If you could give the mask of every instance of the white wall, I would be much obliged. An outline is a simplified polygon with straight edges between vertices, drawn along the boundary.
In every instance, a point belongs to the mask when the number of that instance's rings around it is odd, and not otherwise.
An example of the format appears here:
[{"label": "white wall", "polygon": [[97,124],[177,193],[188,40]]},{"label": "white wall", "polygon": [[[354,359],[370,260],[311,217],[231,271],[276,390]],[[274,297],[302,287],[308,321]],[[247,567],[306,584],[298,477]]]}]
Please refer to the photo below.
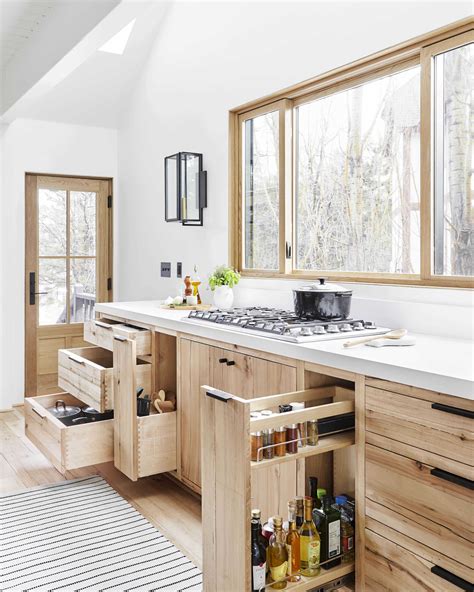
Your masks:
[{"label": "white wall", "polygon": [[[119,181],[121,198],[118,258],[120,270],[120,300],[127,300],[165,297],[175,292],[176,278],[162,280],[159,276],[159,261],[172,261],[175,276],[175,261],[181,261],[187,274],[196,262],[204,278],[217,263],[227,262],[228,250],[228,110],[239,105],[471,14],[471,2],[450,1],[441,2],[257,2],[177,2],[170,9],[136,87],[133,97],[119,130]],[[164,222],[163,157],[181,150],[202,152],[208,175],[208,208],[204,213],[204,228],[191,228]],[[421,293],[394,288],[389,299],[418,299]],[[438,297],[445,300],[447,292],[437,290],[428,297],[429,291],[421,291],[428,299]],[[383,286],[371,289],[371,298],[386,294]],[[262,282],[264,294],[268,295],[269,282]],[[258,295],[252,282],[253,298]]]},{"label": "white wall", "polygon": [[22,401],[24,392],[24,207],[24,182],[25,172],[30,172],[117,177],[117,135],[115,130],[28,120],[18,120],[11,124],[0,128],[1,156],[2,167],[0,209],[0,364],[0,410]]}]

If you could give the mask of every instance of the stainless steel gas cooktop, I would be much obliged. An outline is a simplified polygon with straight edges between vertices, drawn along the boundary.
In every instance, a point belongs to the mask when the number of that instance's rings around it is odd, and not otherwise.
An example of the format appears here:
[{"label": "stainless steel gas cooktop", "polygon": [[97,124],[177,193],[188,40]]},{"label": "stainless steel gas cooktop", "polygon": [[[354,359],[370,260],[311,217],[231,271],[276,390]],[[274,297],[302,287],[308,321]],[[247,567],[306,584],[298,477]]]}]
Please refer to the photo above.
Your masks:
[{"label": "stainless steel gas cooktop", "polygon": [[307,320],[300,318],[293,312],[284,310],[261,307],[246,307],[227,310],[211,309],[207,311],[190,311],[189,316],[183,320],[197,324],[212,323],[239,332],[256,334],[262,336],[298,343],[304,343],[337,339],[347,339],[353,337],[360,337],[387,333],[390,329],[376,326],[373,322],[356,319],[349,319],[338,321],[321,321]]}]

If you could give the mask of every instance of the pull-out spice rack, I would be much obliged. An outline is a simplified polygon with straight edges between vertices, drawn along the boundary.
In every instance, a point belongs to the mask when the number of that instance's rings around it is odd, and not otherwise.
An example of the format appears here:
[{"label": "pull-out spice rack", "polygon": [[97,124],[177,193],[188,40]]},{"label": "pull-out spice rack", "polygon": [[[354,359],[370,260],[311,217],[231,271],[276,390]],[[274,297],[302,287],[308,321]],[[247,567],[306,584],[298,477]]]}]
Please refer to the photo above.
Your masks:
[{"label": "pull-out spice rack", "polygon": [[[250,433],[284,425],[341,415],[354,412],[354,393],[352,389],[332,385],[248,400],[207,386],[201,388],[201,420],[204,592],[215,592],[226,590],[244,591],[251,589],[250,538],[250,516],[252,507],[260,507],[264,517],[279,513],[279,509],[292,497],[305,494],[305,462],[307,458],[351,447],[355,442],[354,430],[321,436],[316,446],[300,446],[296,453],[255,462],[251,460]],[[310,590],[354,571],[354,563],[346,563],[328,570],[321,569],[320,575],[312,578],[302,578],[298,583],[288,583],[286,590],[299,591]],[[249,416],[251,412],[260,409],[278,409],[279,405],[293,401],[305,402],[305,409],[254,419]],[[347,469],[346,463],[341,463],[341,470]]]}]

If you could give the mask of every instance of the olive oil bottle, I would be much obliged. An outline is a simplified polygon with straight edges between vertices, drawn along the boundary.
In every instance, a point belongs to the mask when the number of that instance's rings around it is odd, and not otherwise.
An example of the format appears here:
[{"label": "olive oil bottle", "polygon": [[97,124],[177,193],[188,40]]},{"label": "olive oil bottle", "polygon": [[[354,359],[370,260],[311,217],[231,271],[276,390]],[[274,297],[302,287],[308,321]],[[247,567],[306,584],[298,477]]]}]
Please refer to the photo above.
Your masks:
[{"label": "olive oil bottle", "polygon": [[295,518],[289,520],[288,534],[286,539],[288,554],[288,578],[290,582],[296,582],[300,581],[301,577],[299,574],[301,566],[300,561],[300,537],[296,525]]},{"label": "olive oil bottle", "polygon": [[306,576],[317,576],[320,572],[320,553],[321,543],[319,535],[312,518],[312,501],[311,497],[304,497],[304,521],[299,531],[300,539],[300,549],[301,573]]},{"label": "olive oil bottle", "polygon": [[[325,519],[320,530],[323,553],[322,552],[323,561],[325,561],[322,566],[325,569],[330,569],[341,563],[340,555],[341,553],[341,515],[339,510],[333,506],[333,498],[327,495],[322,498],[322,510],[324,513]],[[332,561],[328,561],[334,558],[336,558]]]},{"label": "olive oil bottle", "polygon": [[273,519],[274,529],[267,551],[267,561],[269,565],[270,575],[272,582],[274,582],[271,587],[275,589],[282,589],[287,587],[288,555],[285,533],[282,528],[282,516],[275,516]]}]

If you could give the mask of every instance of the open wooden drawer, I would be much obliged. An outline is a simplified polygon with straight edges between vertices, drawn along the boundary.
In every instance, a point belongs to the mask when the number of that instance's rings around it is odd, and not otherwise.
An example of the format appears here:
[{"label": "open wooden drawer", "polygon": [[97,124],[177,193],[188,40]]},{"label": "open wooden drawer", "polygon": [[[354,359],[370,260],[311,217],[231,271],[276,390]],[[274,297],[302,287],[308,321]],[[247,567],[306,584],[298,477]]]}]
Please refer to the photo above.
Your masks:
[{"label": "open wooden drawer", "polygon": [[138,383],[136,359],[136,341],[115,335],[114,340],[114,388],[115,396],[114,419],[114,463],[117,468],[132,480],[154,474],[171,471],[177,469],[176,411],[162,414],[158,414],[152,405],[150,416],[137,417],[137,406],[136,387]]},{"label": "open wooden drawer", "polygon": [[151,355],[151,332],[150,330],[134,326],[117,321],[108,319],[96,319],[84,323],[84,340],[108,350],[113,351],[113,335],[119,335],[128,339],[136,341],[136,355]]},{"label": "open wooden drawer", "polygon": [[26,397],[25,402],[25,431],[27,436],[60,472],[100,463],[113,461],[113,419],[74,426],[67,426],[51,414],[47,409],[53,406],[57,400],[62,399],[67,404],[81,406],[83,403],[67,392],[36,397]]},{"label": "open wooden drawer", "polygon": [[[63,349],[58,351],[58,383],[60,387],[74,395],[85,403],[102,412],[114,408],[113,385],[113,352],[99,347],[85,347],[87,348]],[[151,390],[151,365],[144,361],[135,359],[134,368],[134,373],[136,377],[136,386],[142,386],[148,394]]]}]

